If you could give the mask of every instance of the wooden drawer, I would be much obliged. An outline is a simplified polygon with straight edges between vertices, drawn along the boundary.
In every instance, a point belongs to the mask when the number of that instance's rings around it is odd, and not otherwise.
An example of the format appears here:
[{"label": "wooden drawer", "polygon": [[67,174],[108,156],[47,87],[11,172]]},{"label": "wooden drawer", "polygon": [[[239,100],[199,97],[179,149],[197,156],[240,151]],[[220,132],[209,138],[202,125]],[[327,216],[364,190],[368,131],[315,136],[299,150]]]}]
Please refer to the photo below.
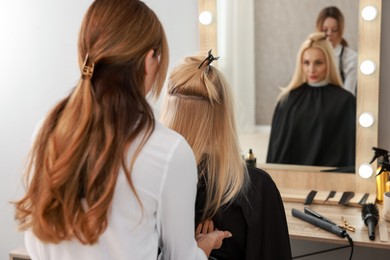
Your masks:
[{"label": "wooden drawer", "polygon": [[12,250],[9,254],[10,260],[31,260],[31,258],[29,257],[25,248],[19,248]]}]

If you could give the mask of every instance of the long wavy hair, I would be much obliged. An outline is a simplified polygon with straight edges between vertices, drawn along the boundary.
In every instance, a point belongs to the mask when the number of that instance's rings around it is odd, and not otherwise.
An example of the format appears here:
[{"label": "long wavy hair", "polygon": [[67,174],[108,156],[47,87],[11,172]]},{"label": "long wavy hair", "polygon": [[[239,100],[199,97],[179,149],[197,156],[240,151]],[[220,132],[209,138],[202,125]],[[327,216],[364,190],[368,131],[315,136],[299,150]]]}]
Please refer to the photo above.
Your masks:
[{"label": "long wavy hair", "polygon": [[348,45],[347,41],[343,38],[343,36],[345,25],[345,21],[344,17],[342,13],[337,7],[333,6],[329,6],[321,10],[317,17],[316,24],[316,29],[318,32],[322,32],[322,28],[325,20],[329,17],[333,18],[337,21],[338,25],[338,29],[341,36],[341,40],[340,44],[347,47]]},{"label": "long wavy hair", "polygon": [[164,101],[161,112],[161,119],[162,123],[181,134],[187,141],[193,149],[199,169],[199,178],[204,178],[206,185],[206,200],[202,220],[209,219],[213,217],[221,206],[231,202],[246,186],[248,176],[244,161],[241,156],[236,130],[236,124],[234,115],[233,102],[231,91],[221,72],[206,62],[199,68],[205,56],[194,56],[185,58],[183,63],[172,70],[168,82],[168,93]]},{"label": "long wavy hair", "polygon": [[[144,62],[146,55],[150,50],[154,50],[155,56],[160,59],[155,82],[151,89],[152,95],[156,96],[160,94],[166,75],[168,60],[168,47],[164,31],[158,18],[143,2],[136,0],[94,0],[84,17],[79,35],[78,54],[81,71],[86,60],[88,67],[94,67],[92,77],[82,77],[71,93],[56,105],[47,116],[33,144],[26,170],[27,191],[24,197],[15,203],[16,209],[16,217],[22,230],[30,228],[37,237],[44,242],[57,243],[75,238],[84,244],[95,244],[108,225],[108,213],[113,196],[118,174],[122,168],[125,172],[129,185],[136,195],[131,177],[131,168],[138,154],[154,129],[155,121],[152,110],[145,98],[144,71]],[[140,136],[142,141],[129,163],[127,156],[128,147]],[[85,201],[89,209],[82,208]]]},{"label": "long wavy hair", "polygon": [[327,66],[327,71],[326,80],[328,83],[336,85],[341,87],[343,84],[336,63],[334,55],[334,51],[329,41],[327,41],[325,33],[321,32],[316,32],[309,35],[307,39],[303,42],[298,52],[296,60],[296,65],[294,73],[292,78],[286,88],[283,88],[277,100],[284,100],[291,91],[299,87],[304,83],[308,81],[302,69],[302,60],[303,54],[307,49],[312,48],[316,48],[320,50],[324,53]]}]

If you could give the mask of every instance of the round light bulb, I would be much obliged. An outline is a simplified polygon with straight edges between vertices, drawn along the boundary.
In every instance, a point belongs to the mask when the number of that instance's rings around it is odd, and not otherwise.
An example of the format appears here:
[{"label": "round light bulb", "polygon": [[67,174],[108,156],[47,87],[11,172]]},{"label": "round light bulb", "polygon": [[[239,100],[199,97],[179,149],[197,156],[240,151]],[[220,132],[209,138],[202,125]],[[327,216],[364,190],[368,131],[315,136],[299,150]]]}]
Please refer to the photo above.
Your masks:
[{"label": "round light bulb", "polygon": [[365,128],[372,126],[374,124],[375,118],[373,114],[368,112],[363,112],[359,117],[359,124],[363,127],[367,127]]},{"label": "round light bulb", "polygon": [[361,177],[366,179],[371,177],[374,171],[371,165],[367,163],[364,163],[359,166],[359,174]]},{"label": "round light bulb", "polygon": [[363,19],[367,21],[371,21],[374,20],[377,16],[377,12],[378,14],[376,7],[372,6],[367,6],[363,8],[361,14]]},{"label": "round light bulb", "polygon": [[374,62],[370,60],[366,60],[362,62],[360,66],[360,71],[365,75],[369,75],[373,73],[374,73],[374,72],[376,68],[376,66]]},{"label": "round light bulb", "polygon": [[199,14],[199,22],[204,25],[209,25],[212,21],[212,17],[213,19],[212,13],[209,11],[204,11]]}]

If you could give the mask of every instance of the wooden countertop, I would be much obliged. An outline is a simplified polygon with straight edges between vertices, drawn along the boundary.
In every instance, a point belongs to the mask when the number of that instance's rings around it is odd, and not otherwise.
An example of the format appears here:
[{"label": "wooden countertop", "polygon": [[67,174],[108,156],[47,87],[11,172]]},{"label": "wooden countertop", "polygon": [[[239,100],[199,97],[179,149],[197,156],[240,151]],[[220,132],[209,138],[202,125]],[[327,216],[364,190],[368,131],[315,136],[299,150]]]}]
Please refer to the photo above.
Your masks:
[{"label": "wooden countertop", "polygon": [[[380,221],[386,224],[389,241],[385,242],[380,241],[379,230],[379,222],[376,228],[376,237],[374,241],[371,241],[368,237],[368,231],[361,217],[361,207],[353,206],[342,206],[330,203],[331,204],[314,204],[307,206],[329,219],[341,225],[342,223],[342,217],[344,217],[348,224],[355,227],[355,232],[348,231],[348,233],[354,242],[355,246],[386,249],[390,249],[390,223],[381,218]],[[293,208],[297,209],[303,212],[305,205],[301,202],[284,201],[284,205],[289,231],[290,237],[294,239],[322,242],[345,245],[349,245],[348,240],[340,237],[295,217],[293,217],[291,212]],[[27,253],[23,247],[10,252],[10,256],[16,256],[22,259],[29,259]],[[286,193],[286,190],[281,190],[282,196],[288,194],[290,199],[292,198],[290,193]],[[382,206],[378,205],[380,216],[382,212]],[[297,193],[298,197],[303,195],[301,193]]]},{"label": "wooden countertop", "polygon": [[[309,207],[322,215],[338,224],[342,224],[342,217],[344,217],[348,224],[355,227],[355,232],[348,231],[348,233],[354,242],[355,246],[390,249],[390,223],[381,218],[380,221],[386,223],[389,241],[385,242],[380,242],[379,229],[379,222],[376,228],[376,237],[374,241],[371,241],[368,237],[368,229],[365,225],[361,217],[361,207],[356,207],[333,205],[312,204]],[[348,245],[348,240],[344,238],[341,238],[336,235],[322,229],[295,217],[293,217],[291,211],[293,207],[303,212],[305,204],[295,202],[284,202],[290,237],[295,239],[315,241],[339,244]],[[382,209],[381,205],[378,205],[380,215],[381,215]]]}]

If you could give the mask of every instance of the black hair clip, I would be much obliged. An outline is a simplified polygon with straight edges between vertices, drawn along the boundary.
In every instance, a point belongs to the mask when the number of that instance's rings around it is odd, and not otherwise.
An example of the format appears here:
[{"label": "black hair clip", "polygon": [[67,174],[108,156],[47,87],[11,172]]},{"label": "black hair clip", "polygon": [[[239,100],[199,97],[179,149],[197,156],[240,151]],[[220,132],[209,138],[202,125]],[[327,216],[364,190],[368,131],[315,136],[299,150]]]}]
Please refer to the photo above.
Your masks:
[{"label": "black hair clip", "polygon": [[208,61],[208,62],[207,66],[211,64],[213,62],[211,61],[217,60],[220,58],[218,57],[214,57],[211,53],[212,50],[209,50],[208,55],[208,57],[199,65],[198,69],[200,69],[205,62]]}]

